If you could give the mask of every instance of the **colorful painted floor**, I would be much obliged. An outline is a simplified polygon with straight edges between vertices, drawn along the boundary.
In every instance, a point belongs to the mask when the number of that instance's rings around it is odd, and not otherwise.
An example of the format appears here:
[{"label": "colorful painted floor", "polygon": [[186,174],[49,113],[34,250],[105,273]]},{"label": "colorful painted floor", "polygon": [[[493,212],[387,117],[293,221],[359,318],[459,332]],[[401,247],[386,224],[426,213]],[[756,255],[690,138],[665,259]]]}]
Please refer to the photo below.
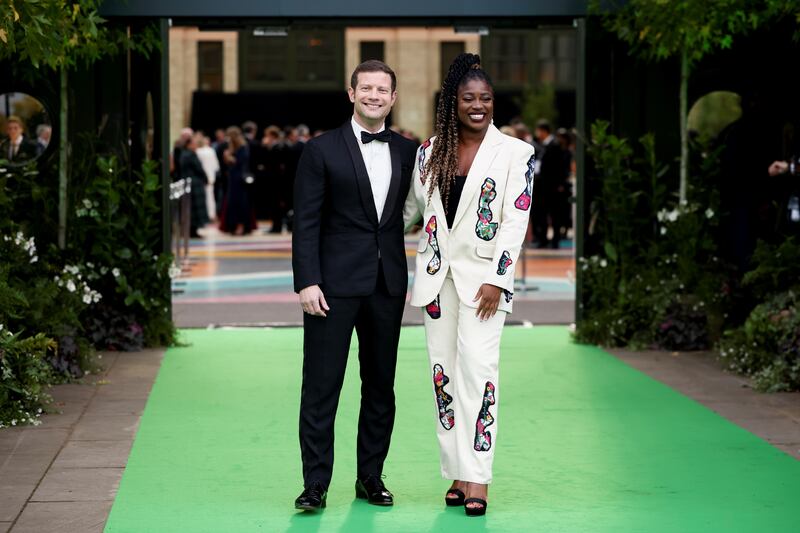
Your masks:
[{"label": "colorful painted floor", "polygon": [[354,450],[359,387],[356,363],[349,366],[337,421],[336,466],[326,511],[315,515],[295,512],[291,504],[301,487],[297,427],[300,377],[300,329],[237,329],[184,332],[188,347],[169,349],[153,388],[105,531],[109,532],[379,532],[590,532],[783,532],[796,531],[800,463],[689,399],[633,369],[599,349],[572,344],[564,327],[507,328],[503,338],[501,380],[503,403],[497,415],[504,421],[496,443],[495,482],[491,489],[489,513],[485,518],[467,518],[460,509],[446,509],[441,500],[447,484],[439,478],[433,411],[433,398],[422,327],[403,328],[397,378],[397,421],[385,474],[398,502],[392,509],[375,508],[353,498]]},{"label": "colorful painted floor", "polygon": [[[209,227],[202,231],[204,238],[190,241],[189,258],[184,274],[173,282],[174,318],[179,327],[201,327],[251,323],[300,323],[302,319],[292,285],[291,258],[291,236],[258,232],[246,237],[231,237]],[[574,321],[574,259],[570,241],[563,241],[561,250],[527,250],[525,263],[519,268],[515,302],[519,302],[517,319],[540,323],[570,323]],[[413,273],[413,263],[418,237],[408,234],[406,243],[409,271]]]}]

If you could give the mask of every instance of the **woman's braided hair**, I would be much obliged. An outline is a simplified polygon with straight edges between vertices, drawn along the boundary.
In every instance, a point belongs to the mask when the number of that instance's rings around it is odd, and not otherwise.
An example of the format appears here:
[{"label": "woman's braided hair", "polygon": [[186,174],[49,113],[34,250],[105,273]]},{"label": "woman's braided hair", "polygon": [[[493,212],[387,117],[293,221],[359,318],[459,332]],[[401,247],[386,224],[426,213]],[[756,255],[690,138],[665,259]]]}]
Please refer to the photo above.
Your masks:
[{"label": "woman's braided hair", "polygon": [[443,202],[446,207],[450,189],[458,170],[458,136],[459,122],[457,114],[457,94],[459,87],[474,79],[485,81],[489,86],[494,88],[488,75],[480,66],[480,59],[479,55],[468,53],[462,53],[457,56],[451,64],[443,83],[437,108],[435,129],[436,141],[433,146],[431,155],[425,166],[422,179],[424,185],[427,177],[431,177],[428,192],[429,201],[435,189],[438,185]]}]

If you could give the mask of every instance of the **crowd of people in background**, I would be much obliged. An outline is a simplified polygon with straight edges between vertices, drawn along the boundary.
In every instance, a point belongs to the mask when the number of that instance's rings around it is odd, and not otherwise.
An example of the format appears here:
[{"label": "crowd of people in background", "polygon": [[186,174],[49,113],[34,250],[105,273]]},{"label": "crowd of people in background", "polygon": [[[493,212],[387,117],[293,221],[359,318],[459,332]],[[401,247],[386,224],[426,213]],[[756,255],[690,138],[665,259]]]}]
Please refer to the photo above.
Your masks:
[{"label": "crowd of people in background", "polygon": [[[271,221],[268,232],[278,234],[292,230],[294,178],[301,154],[312,133],[306,125],[279,127],[272,124],[260,131],[255,121],[248,121],[240,125],[216,130],[212,140],[203,133],[184,128],[175,144],[172,156],[172,174],[174,179],[187,179],[192,182],[191,237],[200,237],[198,230],[210,223],[216,223],[221,231],[234,235],[246,235],[257,229],[258,221]],[[541,248],[559,248],[561,240],[568,239],[572,223],[571,199],[575,174],[574,150],[575,138],[571,132],[563,128],[554,130],[547,120],[539,120],[532,131],[521,119],[516,119],[500,130],[535,146],[536,157],[532,217],[532,245]],[[407,129],[392,127],[397,132],[420,145],[422,140]],[[318,129],[312,136],[318,136],[324,132]]]}]

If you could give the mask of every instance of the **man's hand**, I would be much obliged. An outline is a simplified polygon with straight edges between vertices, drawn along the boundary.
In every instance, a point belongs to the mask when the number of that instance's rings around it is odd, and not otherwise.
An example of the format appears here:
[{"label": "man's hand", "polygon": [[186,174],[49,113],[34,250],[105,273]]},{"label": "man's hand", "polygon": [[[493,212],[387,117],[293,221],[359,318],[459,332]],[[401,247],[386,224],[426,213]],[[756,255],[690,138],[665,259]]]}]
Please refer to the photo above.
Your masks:
[{"label": "man's hand", "polygon": [[501,291],[500,288],[490,284],[482,284],[477,293],[473,301],[479,301],[476,316],[482,321],[487,320],[495,315],[497,311],[499,303]]},{"label": "man's hand", "polygon": [[789,164],[785,161],[774,161],[769,167],[768,172],[770,176],[776,176],[787,172],[789,168]]},{"label": "man's hand", "polygon": [[326,311],[329,311],[330,309],[319,286],[317,285],[313,285],[302,289],[299,293],[299,298],[301,306],[304,312],[312,315],[326,317]]}]

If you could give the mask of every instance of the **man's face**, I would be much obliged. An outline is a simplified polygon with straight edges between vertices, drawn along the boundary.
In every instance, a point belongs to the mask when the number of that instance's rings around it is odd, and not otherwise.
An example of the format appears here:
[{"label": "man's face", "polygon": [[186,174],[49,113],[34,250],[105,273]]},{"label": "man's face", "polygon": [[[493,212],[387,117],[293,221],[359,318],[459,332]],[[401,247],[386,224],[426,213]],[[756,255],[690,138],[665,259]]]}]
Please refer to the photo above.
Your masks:
[{"label": "man's face", "polygon": [[371,126],[379,126],[389,114],[397,96],[396,91],[392,91],[391,76],[387,73],[378,71],[376,72],[362,72],[358,73],[356,89],[349,88],[348,93],[350,100],[354,105],[354,113],[360,118],[362,123]]},{"label": "man's face", "polygon": [[535,134],[536,138],[539,142],[543,142],[548,137],[550,133],[545,129],[541,128],[536,128],[535,130]]},{"label": "man's face", "polygon": [[12,141],[16,141],[22,133],[22,129],[20,124],[16,122],[12,121],[7,123],[6,128],[6,133]]},{"label": "man's face", "polygon": [[41,133],[41,137],[45,142],[49,141],[51,137],[51,129],[49,128],[44,128]]}]

